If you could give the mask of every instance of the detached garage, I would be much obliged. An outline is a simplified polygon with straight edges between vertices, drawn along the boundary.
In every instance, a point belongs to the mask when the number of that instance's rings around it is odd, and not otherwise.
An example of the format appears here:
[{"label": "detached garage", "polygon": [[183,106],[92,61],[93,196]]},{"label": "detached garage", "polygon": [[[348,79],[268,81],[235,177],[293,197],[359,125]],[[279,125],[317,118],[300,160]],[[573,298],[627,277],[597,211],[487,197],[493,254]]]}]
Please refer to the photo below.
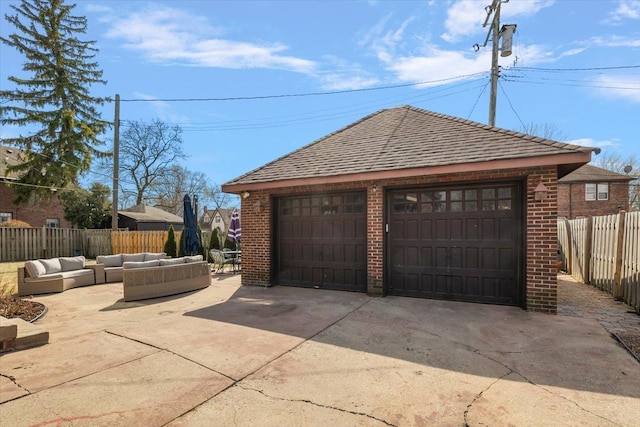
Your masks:
[{"label": "detached garage", "polygon": [[405,106],[379,111],[317,141],[223,185],[223,191],[242,195],[243,225],[243,285],[294,286],[361,292],[374,296],[392,295],[510,305],[552,313],[556,312],[556,253],[557,179],[589,162],[594,149],[557,142]]}]

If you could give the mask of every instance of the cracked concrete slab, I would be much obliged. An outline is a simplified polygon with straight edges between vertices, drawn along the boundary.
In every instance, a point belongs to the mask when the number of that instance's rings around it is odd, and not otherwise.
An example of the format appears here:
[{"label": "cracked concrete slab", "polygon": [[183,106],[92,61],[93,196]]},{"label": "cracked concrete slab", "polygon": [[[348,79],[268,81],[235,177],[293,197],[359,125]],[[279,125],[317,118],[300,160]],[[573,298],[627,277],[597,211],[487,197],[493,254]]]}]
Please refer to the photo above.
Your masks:
[{"label": "cracked concrete slab", "polygon": [[38,425],[110,426],[119,425],[135,425],[156,426],[163,425],[202,403],[231,384],[231,380],[173,354],[166,352],[158,352],[118,366],[109,368],[37,393],[2,404],[0,412],[0,425],[10,425],[15,427]]},{"label": "cracked concrete slab", "polygon": [[213,399],[167,425],[169,427],[194,426],[208,427],[212,425],[280,427],[284,425],[319,426],[385,426],[390,425],[383,420],[379,420],[364,413],[346,411],[340,408],[322,406],[310,401],[290,400],[273,397],[258,391],[234,386]]},{"label": "cracked concrete slab", "polygon": [[[16,383],[33,393],[83,377],[102,370],[114,367],[158,351],[154,348],[103,332],[89,333],[73,339],[32,349],[27,352],[23,351],[6,354],[2,356],[2,374],[13,377]],[[0,400],[5,401],[4,392]]]},{"label": "cracked concrete slab", "polygon": [[139,322],[134,325],[110,329],[110,332],[172,351],[237,380],[255,371],[269,362],[297,346],[369,301],[367,296],[354,293],[327,293],[310,298],[313,290],[294,288],[267,289],[263,288],[241,288],[233,297],[223,303],[207,305],[198,310],[186,312],[181,316],[167,316],[163,318]]},{"label": "cracked concrete slab", "polygon": [[[612,406],[608,395],[600,393],[584,393],[576,400],[566,397],[566,389],[554,387],[545,387],[523,382],[516,373],[509,375],[484,392],[469,408],[465,421],[469,426],[480,425],[506,425],[553,426],[579,425],[590,426],[631,426],[636,425],[639,418],[638,411],[638,400],[631,398],[616,398],[617,403]],[[586,400],[600,404],[585,406],[585,394],[589,394]],[[527,405],[522,404],[522,398],[526,398]]]},{"label": "cracked concrete slab", "polygon": [[103,425],[287,425],[475,425],[483,424],[530,425],[604,424],[633,425],[640,416],[640,365],[593,320],[528,313],[517,308],[393,297],[371,298],[361,294],[311,289],[241,287],[237,275],[222,278],[203,291],[131,304],[121,301],[121,285],[75,288],[63,293],[35,298],[48,306],[49,314],[37,322],[52,333],[49,345],[0,356],[0,393],[9,400],[0,405],[0,425],[15,425],[15,418],[26,424]]}]

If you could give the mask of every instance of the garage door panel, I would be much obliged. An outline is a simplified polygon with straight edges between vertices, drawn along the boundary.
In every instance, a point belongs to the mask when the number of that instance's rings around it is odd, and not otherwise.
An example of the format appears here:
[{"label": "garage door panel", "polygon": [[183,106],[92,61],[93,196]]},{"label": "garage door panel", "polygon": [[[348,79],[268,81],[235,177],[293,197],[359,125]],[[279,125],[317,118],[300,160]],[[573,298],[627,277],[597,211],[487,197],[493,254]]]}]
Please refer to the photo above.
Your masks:
[{"label": "garage door panel", "polygon": [[465,239],[464,226],[464,219],[460,218],[450,220],[450,240],[461,240]]},{"label": "garage door panel", "polygon": [[326,195],[309,195],[285,197],[276,200],[276,252],[274,270],[274,282],[281,285],[348,290],[362,292],[366,291],[366,196],[363,192]]},{"label": "garage door panel", "polygon": [[[522,217],[522,192],[520,183],[481,184],[452,188],[416,190],[395,190],[388,192],[387,201],[390,228],[387,238],[387,289],[391,294],[515,305],[519,305],[522,292],[518,266],[521,255]],[[417,287],[413,285],[417,276]]]},{"label": "garage door panel", "polygon": [[479,240],[480,236],[479,235],[479,219],[475,218],[469,218],[465,220],[465,240]]},{"label": "garage door panel", "polygon": [[447,239],[449,238],[448,227],[448,220],[444,219],[438,219],[434,222],[435,228],[435,233],[434,231],[435,239],[439,240],[443,239]]}]

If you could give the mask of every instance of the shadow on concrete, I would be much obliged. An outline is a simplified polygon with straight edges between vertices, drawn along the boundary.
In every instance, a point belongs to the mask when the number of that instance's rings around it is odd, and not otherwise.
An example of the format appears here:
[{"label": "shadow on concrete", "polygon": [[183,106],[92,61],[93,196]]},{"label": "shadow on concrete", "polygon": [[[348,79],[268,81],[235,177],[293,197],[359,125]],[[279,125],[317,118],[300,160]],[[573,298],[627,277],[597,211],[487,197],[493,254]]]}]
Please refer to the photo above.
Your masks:
[{"label": "shadow on concrete", "polygon": [[[346,292],[287,287],[260,288],[256,287],[241,287],[226,301],[185,313],[190,316],[308,339],[314,342],[374,354],[441,369],[497,379],[496,371],[510,372],[509,379],[533,384],[640,398],[640,365],[594,321],[528,312],[512,307],[397,297],[372,298],[362,294]],[[240,349],[243,344],[237,341],[228,343],[230,354],[236,344]]]}]

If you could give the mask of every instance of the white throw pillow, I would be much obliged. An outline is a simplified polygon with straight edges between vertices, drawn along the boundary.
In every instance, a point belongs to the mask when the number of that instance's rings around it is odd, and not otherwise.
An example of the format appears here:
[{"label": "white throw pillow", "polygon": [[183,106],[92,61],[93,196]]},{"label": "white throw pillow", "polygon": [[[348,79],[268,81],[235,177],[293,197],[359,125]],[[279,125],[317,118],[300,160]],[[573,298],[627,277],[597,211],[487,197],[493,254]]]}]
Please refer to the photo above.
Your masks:
[{"label": "white throw pillow", "polygon": [[184,264],[185,262],[184,258],[170,258],[168,259],[161,259],[159,260],[159,264],[160,266],[173,265]]},{"label": "white throw pillow", "polygon": [[123,268],[125,269],[144,268],[158,266],[159,264],[159,260],[152,260],[148,261],[142,261],[138,262],[132,261],[124,262],[123,264]]},{"label": "white throw pillow", "polygon": [[46,270],[43,264],[38,260],[31,260],[33,261],[29,261],[25,262],[25,269],[27,272],[29,277],[35,278],[40,276],[46,274]]},{"label": "white throw pillow", "polygon": [[123,266],[125,262],[141,262],[145,261],[144,257],[144,253],[138,253],[134,254],[122,254],[122,258],[123,264]]},{"label": "white throw pillow", "polygon": [[144,253],[144,261],[154,260],[158,260],[166,258],[166,253],[163,252],[159,253],[151,253],[148,252]]},{"label": "white throw pillow", "polygon": [[120,254],[117,254],[113,255],[109,255],[97,256],[95,261],[99,264],[104,264],[104,268],[111,267],[122,267],[123,260],[122,259],[122,255]]},{"label": "white throw pillow", "polygon": [[51,259],[41,259],[39,260],[45,268],[46,270],[46,274],[57,273],[61,272],[62,270],[61,264],[58,258],[53,258]]},{"label": "white throw pillow", "polygon": [[85,256],[77,256],[75,257],[63,257],[59,258],[61,266],[63,272],[68,271],[72,271],[84,269],[85,265]]}]

